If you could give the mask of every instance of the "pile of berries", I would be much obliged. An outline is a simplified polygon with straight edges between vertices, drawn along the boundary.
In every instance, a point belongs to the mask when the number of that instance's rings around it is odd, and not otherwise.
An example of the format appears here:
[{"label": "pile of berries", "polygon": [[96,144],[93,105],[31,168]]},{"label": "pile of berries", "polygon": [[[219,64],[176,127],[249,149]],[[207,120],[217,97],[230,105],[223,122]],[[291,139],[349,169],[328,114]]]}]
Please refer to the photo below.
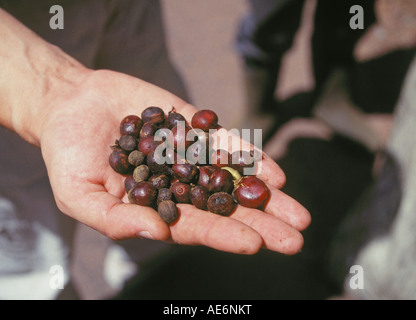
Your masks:
[{"label": "pile of berries", "polygon": [[147,107],[140,115],[129,115],[122,119],[120,125],[120,136],[112,147],[112,151],[109,157],[109,164],[116,172],[125,176],[124,186],[130,203],[152,207],[157,210],[161,218],[168,224],[172,223],[178,219],[177,203],[185,203],[192,204],[199,209],[225,216],[229,215],[234,211],[237,204],[248,207],[262,209],[270,194],[269,190],[264,182],[254,175],[244,175],[245,169],[255,169],[256,163],[252,152],[244,151],[236,151],[231,154],[224,149],[212,150],[210,135],[221,127],[218,124],[218,116],[211,110],[201,110],[195,113],[190,124],[174,108],[166,115],[162,109],[155,106]]}]

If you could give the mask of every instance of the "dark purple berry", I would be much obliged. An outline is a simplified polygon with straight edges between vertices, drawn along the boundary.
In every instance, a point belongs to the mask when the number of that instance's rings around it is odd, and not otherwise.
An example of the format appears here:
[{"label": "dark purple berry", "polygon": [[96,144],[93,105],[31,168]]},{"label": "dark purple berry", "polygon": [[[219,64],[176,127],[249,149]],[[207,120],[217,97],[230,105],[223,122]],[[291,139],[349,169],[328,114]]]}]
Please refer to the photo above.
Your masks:
[{"label": "dark purple berry", "polygon": [[139,116],[133,115],[129,115],[122,119],[122,120],[120,124],[120,134],[123,135],[130,135],[136,138],[138,137],[143,123]]},{"label": "dark purple berry", "polygon": [[152,175],[148,180],[152,185],[158,189],[167,188],[170,186],[170,178],[168,175],[164,174],[154,174],[156,175]]},{"label": "dark purple berry", "polygon": [[169,168],[162,154],[159,150],[153,150],[147,155],[146,162],[146,163],[149,168],[153,174],[166,174],[169,172]]},{"label": "dark purple berry", "polygon": [[211,175],[217,170],[215,167],[207,165],[208,166],[203,166],[199,167],[199,178],[197,184],[205,187],[208,188],[209,183]]},{"label": "dark purple berry", "polygon": [[171,200],[166,200],[161,202],[160,202],[158,206],[158,212],[163,221],[167,223],[168,224],[172,223],[178,219],[179,215],[179,213],[175,203]]},{"label": "dark purple berry", "polygon": [[234,187],[234,183],[232,174],[229,171],[221,169],[217,169],[210,177],[210,181],[208,185],[208,189],[211,193],[220,192],[224,192],[231,193]]},{"label": "dark purple berry", "polygon": [[142,181],[138,183],[129,191],[128,196],[128,198],[130,203],[136,204],[144,206],[149,206],[149,207],[154,205],[157,197],[158,192],[156,188],[150,183],[146,181]]},{"label": "dark purple berry", "polygon": [[109,163],[113,170],[121,174],[126,174],[132,171],[132,167],[128,161],[128,153],[125,151],[119,148],[115,148],[112,152],[109,157]]},{"label": "dark purple berry", "polygon": [[119,147],[126,151],[133,151],[137,146],[137,139],[130,135],[124,135],[119,138],[118,143]]},{"label": "dark purple berry", "polygon": [[127,176],[124,181],[124,184],[126,193],[127,193],[138,183],[134,180],[133,176]]},{"label": "dark purple berry", "polygon": [[174,127],[178,124],[179,121],[181,121],[185,124],[186,124],[186,120],[182,114],[178,113],[173,109],[168,113],[167,122],[168,128],[172,129]]},{"label": "dark purple berry", "polygon": [[142,152],[147,156],[150,152],[156,149],[162,142],[163,141],[157,141],[152,137],[146,137],[148,138],[141,139],[139,142],[138,146],[138,150]]},{"label": "dark purple berry", "polygon": [[141,118],[143,122],[144,123],[148,122],[152,122],[158,124],[162,124],[165,120],[165,116],[164,112],[161,108],[154,106],[153,106],[146,108],[141,114]]},{"label": "dark purple berry", "polygon": [[160,202],[167,200],[173,200],[174,198],[172,191],[168,188],[162,188],[158,190],[158,194],[156,202],[157,202],[157,206]]},{"label": "dark purple berry", "polygon": [[208,189],[202,186],[196,186],[191,188],[190,193],[191,203],[196,207],[199,209],[203,210],[207,210],[207,202],[210,195]]},{"label": "dark purple berry", "polygon": [[143,138],[154,136],[156,131],[160,128],[159,127],[156,123],[152,122],[149,121],[144,123],[140,131],[140,136],[139,134],[140,139],[145,139]]},{"label": "dark purple berry", "polygon": [[172,166],[172,170],[173,176],[182,182],[189,183],[195,181],[198,177],[199,171],[197,166],[187,163],[183,164],[175,164]]},{"label": "dark purple berry", "polygon": [[231,214],[232,213],[236,206],[232,196],[228,193],[224,192],[219,192],[211,195],[208,199],[207,206],[209,211],[223,216],[227,216]]}]

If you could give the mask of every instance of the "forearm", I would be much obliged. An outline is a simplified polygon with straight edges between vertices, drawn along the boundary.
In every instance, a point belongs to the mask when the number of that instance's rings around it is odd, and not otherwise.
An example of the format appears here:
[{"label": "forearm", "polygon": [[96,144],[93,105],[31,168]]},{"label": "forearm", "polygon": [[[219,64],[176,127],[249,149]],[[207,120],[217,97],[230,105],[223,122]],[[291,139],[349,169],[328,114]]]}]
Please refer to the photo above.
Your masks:
[{"label": "forearm", "polygon": [[15,132],[32,144],[39,146],[41,133],[44,120],[52,106],[51,102],[57,94],[65,94],[69,88],[77,85],[85,71],[83,66],[56,47],[46,42],[6,12],[0,9],[0,90],[0,124]]}]

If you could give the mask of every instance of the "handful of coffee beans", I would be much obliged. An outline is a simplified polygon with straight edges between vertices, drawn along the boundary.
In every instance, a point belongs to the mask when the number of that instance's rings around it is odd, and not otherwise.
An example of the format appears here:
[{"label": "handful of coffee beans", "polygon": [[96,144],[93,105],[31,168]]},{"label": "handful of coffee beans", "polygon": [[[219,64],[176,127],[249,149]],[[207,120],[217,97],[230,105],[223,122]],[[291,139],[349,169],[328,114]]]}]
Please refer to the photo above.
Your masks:
[{"label": "handful of coffee beans", "polygon": [[246,169],[253,173],[256,166],[256,162],[253,156],[253,152],[243,151],[237,151],[230,154],[227,150],[221,149],[216,150],[212,149],[212,134],[220,128],[217,114],[211,110],[201,110],[195,113],[190,124],[174,108],[166,114],[160,107],[150,106],[139,115],[128,115],[120,121],[120,136],[112,147],[112,152],[109,157],[109,165],[118,173],[125,176],[124,186],[130,203],[151,207],[157,210],[162,219],[169,224],[177,220],[179,215],[176,203],[189,203],[199,209],[225,216],[230,215],[235,209],[237,204],[252,208],[262,209],[270,195],[269,189],[263,181],[254,175],[245,175]]}]

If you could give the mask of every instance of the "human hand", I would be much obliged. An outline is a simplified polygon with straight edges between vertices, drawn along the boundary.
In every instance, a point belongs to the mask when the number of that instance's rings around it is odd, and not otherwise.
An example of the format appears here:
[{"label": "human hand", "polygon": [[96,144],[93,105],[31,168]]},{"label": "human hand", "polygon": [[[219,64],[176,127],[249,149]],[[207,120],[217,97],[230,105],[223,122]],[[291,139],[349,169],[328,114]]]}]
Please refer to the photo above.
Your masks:
[{"label": "human hand", "polygon": [[70,90],[56,96],[49,100],[48,114],[41,125],[40,144],[57,204],[61,211],[75,219],[93,228],[112,239],[145,238],[191,245],[204,245],[220,250],[237,253],[252,254],[256,252],[262,247],[287,254],[293,254],[299,251],[303,244],[303,238],[300,232],[310,224],[310,215],[300,204],[279,190],[283,186],[285,179],[284,174],[274,161],[265,155],[258,176],[266,182],[271,192],[271,197],[265,208],[265,212],[240,206],[229,218],[200,210],[191,205],[178,204],[180,215],[179,220],[170,226],[163,222],[156,211],[151,208],[128,203],[124,187],[124,178],[109,166],[108,158],[111,151],[110,147],[119,135],[119,124],[121,119],[128,114],[140,114],[142,110],[151,105],[161,106],[167,113],[173,106],[189,120],[197,110],[177,97],[153,85],[123,74],[102,70],[85,72],[79,84]]}]

